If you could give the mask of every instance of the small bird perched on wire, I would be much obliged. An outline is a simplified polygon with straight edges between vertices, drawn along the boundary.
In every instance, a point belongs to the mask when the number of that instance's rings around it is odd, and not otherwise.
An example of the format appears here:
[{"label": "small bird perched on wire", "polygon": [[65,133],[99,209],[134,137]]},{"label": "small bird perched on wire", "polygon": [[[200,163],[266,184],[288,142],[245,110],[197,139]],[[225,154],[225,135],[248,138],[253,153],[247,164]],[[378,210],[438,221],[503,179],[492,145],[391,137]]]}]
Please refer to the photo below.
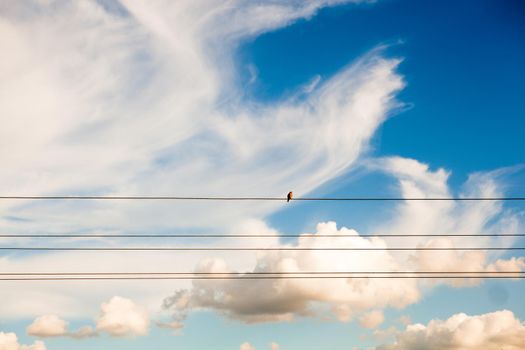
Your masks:
[{"label": "small bird perched on wire", "polygon": [[287,202],[290,202],[293,198],[293,193],[291,190],[287,195]]}]

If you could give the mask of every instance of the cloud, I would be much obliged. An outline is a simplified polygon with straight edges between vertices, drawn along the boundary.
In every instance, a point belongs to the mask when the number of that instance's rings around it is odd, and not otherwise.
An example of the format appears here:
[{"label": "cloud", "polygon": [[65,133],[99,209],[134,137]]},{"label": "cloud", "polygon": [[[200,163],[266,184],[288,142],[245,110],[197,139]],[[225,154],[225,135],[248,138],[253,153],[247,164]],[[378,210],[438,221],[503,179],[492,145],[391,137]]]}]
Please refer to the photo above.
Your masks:
[{"label": "cloud", "polygon": [[55,315],[45,315],[37,318],[26,329],[27,335],[45,338],[48,337],[70,337],[76,339],[82,339],[97,336],[97,333],[89,326],[80,327],[76,332],[70,332],[68,328],[68,324],[69,323]]},{"label": "cloud", "polygon": [[[363,326],[372,327],[381,323],[381,308],[403,308],[420,300],[424,292],[439,284],[445,284],[457,287],[473,286],[482,283],[484,279],[373,279],[353,277],[346,279],[323,280],[322,284],[316,280],[292,279],[244,281],[240,280],[210,281],[194,280],[191,289],[181,289],[164,300],[164,308],[174,311],[174,319],[181,323],[191,310],[212,310],[231,318],[247,323],[289,321],[296,317],[306,317],[331,315],[342,321],[350,321],[353,315],[360,315]],[[294,247],[304,249],[297,251],[258,251],[254,265],[242,271],[263,272],[358,271],[524,271],[524,257],[505,259],[479,251],[413,251],[397,252],[384,250],[363,252],[355,251],[314,251],[307,248],[337,247],[356,248],[383,248],[399,246],[434,247],[465,247],[492,246],[507,247],[513,243],[506,238],[466,237],[451,239],[418,236],[403,238],[402,244],[394,238],[362,237],[357,231],[344,227],[338,229],[335,222],[318,223],[315,233],[306,233],[294,243],[285,244],[277,242],[269,243],[271,247]],[[398,234],[422,233],[429,234],[496,233],[516,233],[522,225],[518,214],[505,210],[499,203],[409,202],[397,205],[394,218],[381,223],[371,232]],[[451,195],[447,183],[448,173],[442,169],[431,171],[427,165],[409,159],[394,158],[381,160],[382,168],[398,178],[401,194],[406,197],[416,196],[421,197]],[[470,196],[478,194],[490,196],[499,194],[497,180],[493,176],[478,174],[470,179],[466,186],[470,189],[460,195]],[[202,261],[194,269],[198,272],[235,272],[225,260],[209,258]],[[261,224],[251,226],[250,232],[254,234],[270,229]],[[325,238],[312,240],[311,235]]]},{"label": "cloud", "polygon": [[0,332],[0,350],[46,350],[45,344],[41,341],[35,341],[32,345],[28,345],[20,344],[18,341],[17,335],[14,333],[8,333]]},{"label": "cloud", "polygon": [[303,93],[307,94],[311,93],[320,82],[321,81],[321,77],[318,75],[316,75],[306,84],[303,86],[302,91]]},{"label": "cloud", "polygon": [[365,328],[369,328],[370,329],[375,328],[382,324],[384,321],[384,315],[382,311],[378,310],[375,310],[370,312],[363,315],[360,319],[360,325]]},{"label": "cloud", "polygon": [[[147,334],[149,329],[150,323],[149,315],[145,308],[138,305],[129,299],[117,296],[115,296],[108,301],[101,304],[100,309],[100,313],[96,320],[96,331],[90,326],[84,326],[73,332],[69,331],[69,327],[68,322],[55,315],[46,315],[38,317],[28,326],[26,330],[28,335],[39,337],[70,337],[76,339],[81,339],[98,336],[100,332],[105,332],[111,336],[117,337],[130,336],[142,336]],[[158,323],[158,327],[177,329],[176,323]]]},{"label": "cloud", "polygon": [[[283,3],[274,1],[179,1],[175,4],[161,0],[145,2],[122,0],[122,11],[116,13],[96,2],[55,3],[51,9],[45,6],[21,6],[15,13],[8,11],[0,17],[0,36],[4,55],[0,69],[3,78],[0,84],[0,137],[5,145],[0,152],[0,158],[7,166],[0,175],[0,189],[5,193],[32,194],[56,193],[238,195],[249,193],[284,194],[292,187],[299,193],[305,193],[339,175],[354,163],[391,109],[396,107],[395,95],[405,84],[396,71],[399,60],[383,58],[380,50],[372,51],[314,88],[305,100],[286,99],[272,104],[263,104],[239,98],[242,94],[236,83],[235,49],[247,38],[291,24],[298,19],[311,17],[322,7],[338,4],[344,1],[295,1]],[[200,203],[97,203],[2,203],[2,224],[18,232],[49,230],[63,232],[100,229],[116,230],[197,226],[218,229],[249,217],[261,217],[280,208],[280,203],[256,203],[250,206],[233,204],[221,207]],[[18,217],[26,220],[15,224],[5,217]]]},{"label": "cloud", "polygon": [[[395,97],[405,84],[397,69],[400,60],[385,58],[382,50],[373,50],[315,85],[304,99],[285,98],[275,103],[260,103],[245,98],[237,78],[236,50],[245,40],[313,16],[322,7],[336,5],[344,1],[194,1],[126,1],[116,11],[98,2],[55,2],[50,6],[20,2],[0,15],[0,124],[0,159],[4,165],[0,174],[0,192],[7,194],[56,194],[247,195],[285,195],[290,189],[305,194],[350,169],[367,149],[371,137],[398,104]],[[285,203],[269,202],[245,204],[134,202],[0,202],[0,226],[11,233],[112,233],[181,231],[197,227],[203,231],[228,232],[237,224],[251,218],[260,219],[282,208]],[[6,301],[5,317],[30,316],[55,313],[69,317],[89,314],[102,297],[125,293],[133,287],[133,298],[152,304],[155,292],[161,295],[184,284],[154,283],[155,289],[129,282],[108,283],[94,291],[65,282],[59,290],[50,283],[43,283],[38,291],[11,284],[0,292],[0,298]],[[141,254],[132,256],[92,253],[89,260],[76,254],[56,253],[0,257],[0,265],[11,271],[29,271],[33,268],[60,268],[61,259],[77,269],[105,269],[119,259],[124,267],[170,266],[170,259],[183,269],[204,257],[197,255],[180,258],[170,254]],[[23,305],[8,302],[22,297],[29,302]],[[78,245],[103,243],[99,241],[74,241]],[[129,244],[116,239],[111,244]]]},{"label": "cloud", "polygon": [[[518,233],[524,225],[519,213],[503,208],[502,203],[497,201],[471,202],[455,202],[451,201],[435,202],[408,201],[397,206],[396,215],[380,224],[376,231],[383,233],[400,233],[409,234],[414,233],[437,234],[477,234]],[[434,171],[430,170],[429,166],[416,160],[398,157],[377,160],[378,168],[398,178],[398,188],[403,197],[452,197],[453,193],[448,186],[449,172],[441,168]],[[502,252],[488,255],[485,251],[430,251],[420,250],[407,257],[422,271],[512,271],[523,270],[523,258],[513,258],[487,264],[487,260],[494,260]],[[510,237],[451,237],[436,238],[432,237],[425,238],[417,237],[405,239],[402,243],[411,246],[439,248],[440,247],[498,247],[503,248],[511,246],[517,239]],[[470,175],[458,197],[503,197],[504,176],[513,169],[501,169],[492,172],[476,173]],[[474,285],[481,283],[480,279],[454,279],[446,282],[455,286]],[[387,239],[388,244],[396,244],[395,239]]]},{"label": "cloud", "polygon": [[[0,124],[0,159],[4,165],[0,174],[0,192],[7,194],[79,194],[283,195],[291,189],[301,196],[351,169],[367,151],[370,139],[398,104],[395,96],[406,84],[397,71],[400,60],[387,58],[379,48],[351,62],[332,77],[323,77],[303,99],[284,99],[268,105],[245,99],[238,84],[234,50],[246,40],[311,17],[322,7],[336,5],[343,1],[206,1],[184,0],[175,2],[124,0],[120,10],[111,10],[97,2],[56,2],[50,7],[20,2],[0,15]],[[327,307],[339,320],[350,320],[353,314],[377,307],[403,307],[420,299],[420,287],[411,281],[352,281],[311,287],[312,281],[262,282],[256,285],[269,294],[252,305],[244,296],[237,300],[196,298],[194,290],[237,296],[245,286],[236,283],[210,284],[104,282],[104,288],[87,288],[74,282],[64,282],[59,289],[53,282],[40,284],[38,291],[9,282],[0,292],[5,318],[49,314],[82,316],[91,313],[102,295],[118,295],[132,290],[132,299],[151,306],[175,287],[181,291],[168,300],[188,298],[188,306],[168,302],[179,314],[196,308],[213,309],[246,322],[288,320],[297,315],[318,315]],[[1,202],[0,207],[0,226],[12,233],[131,232],[198,229],[225,233],[248,219],[260,220],[283,207],[284,203],[272,202],[241,204],[114,202]],[[244,253],[232,261],[224,255],[134,254],[132,258],[121,254],[90,252],[89,260],[82,254],[55,253],[0,257],[0,264],[5,271],[32,271],[70,266],[77,271],[136,268],[140,272],[152,267],[166,266],[188,271],[199,261],[211,258],[201,269],[222,267],[243,272],[263,267],[334,267],[340,260],[316,254],[269,254],[256,257]],[[501,208],[501,204],[408,203],[399,207],[394,220],[377,229],[386,232],[515,232],[519,225],[515,216]],[[378,161],[377,167],[399,179],[402,194],[447,194],[447,171],[430,172],[428,166],[411,159],[389,158]],[[384,265],[376,265],[360,255],[343,267],[441,268],[424,254],[412,256],[379,254]],[[488,193],[498,189],[493,174],[477,174],[469,180],[475,190],[481,188]],[[393,243],[389,240],[369,240],[358,237],[347,240],[336,238],[325,243],[384,247]],[[452,258],[471,267],[495,262],[492,257],[459,253]],[[104,317],[107,328],[135,335],[143,327],[120,326]],[[371,299],[377,289],[393,288],[379,306]],[[356,232],[346,228],[338,230],[334,224],[321,224],[316,232]],[[446,244],[412,239],[407,244]],[[508,246],[511,240],[478,242]],[[336,288],[341,285],[351,293],[339,295]],[[490,268],[500,268],[511,263],[503,262]],[[298,244],[307,247],[311,244],[302,239]],[[128,244],[116,239],[111,244]],[[24,305],[14,302],[24,298]]]},{"label": "cloud", "polygon": [[68,326],[67,322],[61,319],[55,315],[45,315],[35,319],[32,324],[28,326],[26,330],[28,335],[40,337],[50,337],[63,336],[68,334]]},{"label": "cloud", "polygon": [[142,336],[148,334],[150,322],[149,316],[146,310],[135,304],[132,300],[116,296],[101,305],[101,313],[96,322],[96,330],[107,332],[109,335],[118,337],[127,336]]},{"label": "cloud", "polygon": [[68,333],[68,336],[73,338],[76,339],[81,339],[90,338],[98,336],[98,333],[90,326],[82,326],[84,327],[80,327],[77,331]]},{"label": "cloud", "polygon": [[177,331],[183,328],[184,326],[185,325],[181,322],[177,321],[174,321],[170,322],[158,322],[154,323],[159,327],[162,328],[171,329]]},{"label": "cloud", "polygon": [[[245,342],[240,345],[240,350],[256,350],[256,347],[252,345],[252,344],[248,342]],[[271,350],[279,350],[280,347],[278,343],[274,342],[272,342],[269,344]]]},{"label": "cloud", "polygon": [[[326,311],[326,307],[342,320],[348,320],[347,310],[358,312],[374,307],[403,307],[419,300],[420,294],[417,284],[414,280],[395,280],[350,278],[344,279],[324,280],[322,284],[316,280],[296,279],[242,281],[219,281],[194,280],[192,290],[181,290],[164,301],[164,306],[176,312],[176,318],[182,318],[190,309],[208,308],[248,323],[291,320],[296,315],[320,315]],[[398,262],[386,251],[377,251],[368,253],[345,251],[320,251],[303,250],[299,251],[267,251],[258,253],[255,267],[251,270],[256,272],[305,271],[345,271],[380,270],[389,267],[394,270],[401,268]],[[297,247],[304,248],[311,248],[327,246],[336,247],[385,248],[385,243],[380,239],[368,239],[360,237],[356,231],[345,228],[338,229],[334,222],[318,224],[316,236],[327,236],[322,239],[300,238]],[[206,259],[196,267],[196,272],[228,272],[232,271],[222,259]],[[249,296],[254,293],[260,296],[255,300]],[[354,237],[343,237],[349,235]]]},{"label": "cloud", "polygon": [[[465,234],[508,230],[513,231],[517,229],[521,223],[516,215],[511,211],[503,208],[503,203],[498,201],[466,202],[443,201],[437,202],[408,201],[397,206],[395,215],[377,228],[385,232],[402,231],[406,233],[423,232],[430,234],[449,233],[461,233]],[[390,157],[375,160],[369,163],[371,168],[378,169],[397,179],[397,188],[402,197],[452,197],[453,193],[449,187],[448,180],[451,173],[443,168],[439,168],[434,171],[430,169],[429,165],[414,159],[398,157]],[[511,173],[512,169],[502,169],[490,172],[471,174],[460,192],[455,195],[461,197],[497,197],[503,195],[505,174]],[[497,245],[513,243],[513,238],[498,238]],[[479,243],[489,243],[491,238],[479,238],[475,239]],[[472,241],[471,237],[456,240],[460,243]]]},{"label": "cloud", "polygon": [[374,339],[376,339],[382,342],[393,339],[394,336],[398,334],[399,330],[395,327],[391,326],[385,329],[376,329],[373,331],[373,335]]},{"label": "cloud", "polygon": [[375,350],[411,350],[422,349],[445,350],[472,350],[476,349],[497,350],[503,349],[514,350],[522,349],[525,339],[525,325],[510,311],[505,310],[474,316],[469,316],[463,313],[457,314],[444,321],[440,320],[432,320],[426,326],[422,324],[414,324],[407,326],[405,330],[396,335],[396,343],[379,346]]},{"label": "cloud", "polygon": [[240,345],[240,350],[256,350],[256,349],[252,344],[248,342],[245,342]]}]

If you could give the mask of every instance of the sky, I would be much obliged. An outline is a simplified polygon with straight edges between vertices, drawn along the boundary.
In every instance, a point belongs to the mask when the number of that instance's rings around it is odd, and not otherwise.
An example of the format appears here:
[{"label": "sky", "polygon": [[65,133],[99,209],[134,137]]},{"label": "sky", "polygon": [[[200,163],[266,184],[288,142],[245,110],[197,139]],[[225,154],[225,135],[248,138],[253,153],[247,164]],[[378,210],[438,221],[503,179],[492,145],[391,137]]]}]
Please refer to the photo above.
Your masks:
[{"label": "sky", "polygon": [[[521,1],[315,0],[176,0],[84,0],[0,0],[0,195],[283,196],[291,190],[298,197],[522,197],[525,193],[524,147],[525,35],[525,6]],[[454,349],[521,349],[525,341],[525,283],[516,279],[476,280],[353,279],[342,280],[30,281],[0,281],[0,350],[131,349],[370,349],[377,350]],[[365,237],[372,234],[520,234],[525,230],[525,203],[518,201],[459,202],[290,202],[18,201],[0,200],[0,234],[227,234],[316,235],[312,238],[217,239],[46,239],[0,238],[0,247],[113,247],[156,246],[296,247],[303,251],[150,252],[72,251],[33,252],[1,250],[0,272],[126,272],[381,271],[525,271],[523,251],[506,249],[525,246],[521,237],[432,238],[428,237]],[[308,251],[325,246],[367,248],[492,246],[500,251]]]}]

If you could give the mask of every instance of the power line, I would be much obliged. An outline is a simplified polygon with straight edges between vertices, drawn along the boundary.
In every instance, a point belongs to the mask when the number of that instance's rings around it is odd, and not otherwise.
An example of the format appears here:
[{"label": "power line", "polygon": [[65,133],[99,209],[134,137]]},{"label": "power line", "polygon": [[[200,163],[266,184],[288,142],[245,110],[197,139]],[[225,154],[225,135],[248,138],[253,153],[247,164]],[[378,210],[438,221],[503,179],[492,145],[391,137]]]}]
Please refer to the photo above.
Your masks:
[{"label": "power line", "polygon": [[437,276],[433,275],[425,276],[393,276],[361,275],[356,277],[354,276],[241,276],[165,276],[127,277],[74,277],[21,277],[7,278],[1,277],[0,281],[65,281],[88,280],[269,280],[292,279],[347,279],[351,278],[368,279],[524,279],[525,275],[508,276],[496,275],[489,275],[485,276],[475,275],[449,275]]},{"label": "power line", "polygon": [[194,276],[227,276],[272,275],[362,275],[408,275],[412,274],[416,275],[420,274],[427,275],[431,275],[435,274],[440,275],[457,274],[470,275],[468,274],[492,275],[525,274],[525,271],[516,271],[299,271],[295,272],[291,271],[282,271],[272,272],[268,271],[260,272],[0,272],[0,276],[89,276],[106,275],[110,276],[129,275],[171,275]]},{"label": "power line", "polygon": [[291,234],[273,235],[263,234],[259,235],[247,234],[18,234],[0,234],[0,238],[355,238],[378,237],[525,237],[525,234],[508,234],[503,234],[361,234],[357,235],[345,234],[332,234],[328,235],[324,234],[320,235],[314,234]]},{"label": "power line", "polygon": [[410,198],[396,197],[304,197],[302,198],[295,198],[292,200],[307,201],[524,201],[525,197],[414,197]]},{"label": "power line", "polygon": [[[17,195],[8,196],[0,196],[0,200],[166,200],[170,201],[174,200],[209,201],[287,201],[287,197],[212,197],[208,196],[204,197],[192,196],[80,196],[76,195],[66,196],[61,195],[53,196],[47,196],[29,195],[27,196]],[[525,197],[415,197],[411,198],[393,197],[297,197],[291,201],[525,201]]]},{"label": "power line", "polygon": [[510,247],[506,248],[502,247],[391,247],[379,248],[363,247],[359,248],[355,247],[313,247],[309,248],[305,247],[0,247],[0,250],[27,251],[504,251],[509,250],[520,251],[525,250],[525,247]]}]

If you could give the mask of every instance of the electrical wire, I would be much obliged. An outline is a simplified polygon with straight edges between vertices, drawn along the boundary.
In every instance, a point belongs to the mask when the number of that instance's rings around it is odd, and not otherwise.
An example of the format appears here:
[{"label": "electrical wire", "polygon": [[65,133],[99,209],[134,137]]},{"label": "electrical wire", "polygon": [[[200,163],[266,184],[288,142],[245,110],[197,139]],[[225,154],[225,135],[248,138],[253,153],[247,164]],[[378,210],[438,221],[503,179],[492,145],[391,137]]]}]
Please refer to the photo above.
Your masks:
[{"label": "electrical wire", "polygon": [[271,271],[253,272],[0,272],[0,276],[29,276],[40,275],[44,276],[48,275],[55,276],[83,276],[106,275],[114,276],[123,275],[172,275],[195,276],[229,276],[262,275],[395,275],[420,274],[427,275],[460,274],[466,275],[470,274],[491,275],[525,274],[525,271],[516,270],[518,271],[294,271],[283,271],[269,272]]},{"label": "electrical wire", "polygon": [[382,248],[370,247],[309,247],[311,248],[303,247],[0,247],[0,250],[25,251],[506,251],[508,250],[521,251],[525,250],[525,247],[510,247],[506,248],[502,247],[386,247]]},{"label": "electrical wire", "polygon": [[270,280],[293,279],[347,279],[351,278],[366,279],[525,279],[525,275],[518,275],[514,276],[506,275],[482,275],[448,275],[438,276],[434,275],[422,276],[404,276],[390,275],[386,276],[370,275],[348,276],[313,276],[226,276],[144,276],[104,277],[97,276],[95,277],[64,277],[60,276],[56,277],[0,277],[0,281],[65,281],[88,280]]},{"label": "electrical wire", "polygon": [[[0,200],[189,200],[193,201],[197,200],[206,201],[287,201],[287,197],[214,197],[206,196],[202,197],[196,196],[130,196],[125,195],[121,196],[89,196],[69,195],[71,196],[61,195],[43,196],[35,195],[2,195]],[[411,198],[393,197],[296,197],[290,201],[525,201],[525,197],[415,197]]]},{"label": "electrical wire", "polygon": [[345,234],[324,234],[320,235],[314,234],[289,234],[275,235],[261,234],[257,235],[251,234],[0,234],[0,238],[346,238],[381,237],[525,237],[525,234],[508,234],[504,233],[502,234],[361,234],[357,235]]},{"label": "electrical wire", "polygon": [[[0,281],[59,281],[92,280],[245,280],[268,279],[346,279],[350,278],[375,279],[524,279],[525,275],[524,271],[331,271],[304,271],[302,272],[254,272],[242,273],[158,272],[0,272]],[[0,247],[4,251],[482,251],[525,250],[525,247],[388,247],[382,248],[354,247],[183,247]],[[525,234],[507,234],[375,234],[353,235],[313,235],[308,234],[260,235],[237,234],[233,235],[219,234],[47,234],[0,234],[0,238],[299,238],[406,237],[524,237]],[[193,197],[171,196],[0,196],[0,200],[156,200],[241,201],[286,201],[286,197]],[[298,197],[292,201],[468,201],[525,201],[525,197],[417,197],[409,198],[387,197]]]}]

